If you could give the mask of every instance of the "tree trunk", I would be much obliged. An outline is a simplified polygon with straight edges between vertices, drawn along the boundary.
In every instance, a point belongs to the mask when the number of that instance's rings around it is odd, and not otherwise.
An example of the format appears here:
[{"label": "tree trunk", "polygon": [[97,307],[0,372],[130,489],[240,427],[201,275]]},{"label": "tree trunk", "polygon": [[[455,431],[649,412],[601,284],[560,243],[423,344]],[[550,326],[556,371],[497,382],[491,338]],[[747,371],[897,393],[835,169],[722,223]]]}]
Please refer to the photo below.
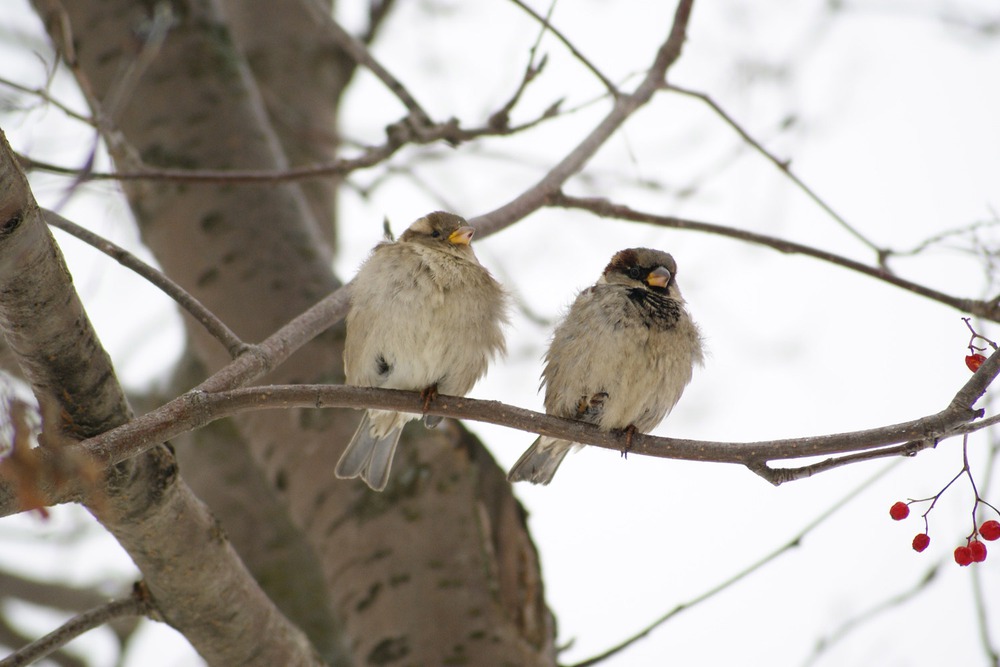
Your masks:
[{"label": "tree trunk", "polygon": [[[314,585],[318,569],[333,620],[324,632],[313,626],[309,632],[330,663],[390,662],[404,657],[407,664],[554,664],[554,627],[544,602],[537,558],[519,506],[502,474],[478,440],[455,422],[432,432],[416,426],[406,431],[387,492],[377,495],[359,483],[336,480],[331,472],[358,419],[351,411],[297,411],[252,413],[198,441],[203,449],[224,438],[230,455],[249,457],[262,474],[232,475],[231,460],[205,464],[213,456],[196,455],[201,488],[222,484],[238,502],[212,504],[250,563],[292,563],[282,577],[264,577],[267,567],[253,568],[263,586],[278,601],[298,574]],[[329,158],[334,155],[336,105],[352,67],[325,35],[303,29],[304,3],[283,3],[279,13],[270,5],[236,3],[232,23],[215,2],[174,3],[170,20],[158,22],[130,0],[34,1],[58,47],[70,43],[81,85],[90,91],[107,126],[119,132],[124,144],[108,141],[119,169],[135,169],[134,154],[149,168],[281,170],[294,161]],[[181,183],[152,179],[125,184],[125,190],[143,238],[167,273],[214,312],[247,342],[257,342],[339,285],[331,271],[334,182],[259,184]],[[337,327],[314,341],[266,378],[275,382],[342,382],[342,331]],[[228,361],[225,350],[187,318],[190,356],[210,372]],[[240,517],[241,509],[266,492],[268,512],[285,512],[291,532],[277,519],[264,531]],[[148,26],[170,25],[161,45],[151,41]],[[254,535],[274,537],[272,548],[258,549]],[[288,553],[289,540],[312,554]],[[280,604],[295,619],[294,605]],[[265,39],[272,27],[280,39]],[[265,642],[264,634],[243,641]],[[315,132],[330,140],[315,142]]]}]

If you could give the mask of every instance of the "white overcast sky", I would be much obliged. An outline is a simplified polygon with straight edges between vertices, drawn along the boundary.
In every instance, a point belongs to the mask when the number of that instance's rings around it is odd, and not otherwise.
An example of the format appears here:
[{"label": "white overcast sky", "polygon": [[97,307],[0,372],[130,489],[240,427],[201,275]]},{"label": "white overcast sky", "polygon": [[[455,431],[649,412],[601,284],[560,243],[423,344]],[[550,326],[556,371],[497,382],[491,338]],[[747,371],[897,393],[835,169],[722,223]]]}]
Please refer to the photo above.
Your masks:
[{"label": "white overcast sky", "polygon": [[[698,2],[682,59],[670,75],[671,83],[706,92],[868,238],[878,245],[904,250],[946,230],[995,219],[1000,191],[1000,34],[975,29],[998,18],[995,2],[843,2],[833,15],[823,0],[749,2]],[[722,238],[602,220],[577,212],[541,210],[508,230],[474,244],[480,258],[531,310],[551,322],[620,248],[642,245],[670,251],[678,261],[680,286],[706,336],[709,357],[675,410],[654,433],[709,440],[747,441],[848,431],[913,419],[942,409],[969,375],[963,363],[968,334],[958,312],[836,267]],[[962,479],[931,513],[931,547],[919,556],[908,548],[920,520],[892,523],[887,512],[892,501],[936,494],[961,468],[961,442],[952,440],[900,464],[831,517],[792,551],[712,600],[686,612],[605,665],[802,665],[820,638],[918,582],[935,562],[944,561],[940,574],[922,595],[871,620],[822,655],[815,665],[985,665],[974,619],[970,571],[949,560],[970,529],[971,491]],[[776,488],[739,467],[656,460],[589,448],[567,458],[551,487],[517,486],[541,554],[549,602],[557,615],[566,664],[602,651],[674,607],[691,600],[773,550],[888,463],[861,464]],[[724,224],[787,238],[871,263],[873,255],[697,100],[664,94],[639,113],[565,189],[570,193],[607,197],[642,210]],[[585,135],[608,107],[601,101],[516,140],[487,140],[474,147],[404,150],[396,161],[413,169],[371,190],[375,173],[355,173],[341,201],[342,241],[335,263],[340,276],[350,277],[379,236],[385,215],[397,231],[426,211],[444,207],[470,217],[501,205],[531,184]],[[401,2],[373,51],[434,116],[476,125],[505,100],[518,82],[538,27],[511,3]],[[141,387],[164,370],[180,344],[179,321],[166,299],[109,260],[59,235],[81,294],[126,383]],[[627,89],[650,62],[669,28],[673,2],[562,0],[552,20],[607,76]],[[128,560],[112,540],[90,525],[82,556],[68,558],[59,536],[83,523],[82,512],[66,509],[46,526],[24,516],[0,522],[0,565],[45,576],[56,570],[77,583],[131,578]],[[517,314],[512,321],[508,356],[471,394],[539,410],[538,378],[550,327]],[[968,235],[891,264],[901,275],[957,296],[981,297],[991,289]],[[81,164],[91,135],[51,109],[0,116],[14,149],[62,164]],[[563,96],[566,109],[598,98],[601,83],[549,35],[541,43],[550,65],[529,91],[515,120],[526,120]],[[344,135],[352,140],[376,143],[402,108],[370,75],[361,74],[344,102]],[[63,207],[64,214],[126,246],[136,247],[136,236],[113,186],[93,184]],[[6,0],[0,24],[0,75],[36,87],[45,79],[39,58],[6,41],[16,26],[41,37],[40,27],[23,0]],[[189,649],[160,626],[147,634],[161,646],[153,656],[139,650],[129,664],[150,667],[197,664]],[[533,435],[472,423],[504,468],[513,463]],[[41,175],[31,181],[42,206],[61,206],[68,181]],[[1000,546],[979,569],[986,590],[1000,590]],[[973,473],[985,484],[987,437],[970,439]],[[113,665],[109,639],[97,632],[82,643]],[[33,633],[50,627],[53,620],[26,609],[20,614]],[[80,104],[63,71],[54,88],[61,99]],[[341,2],[342,20],[355,27],[361,2]],[[993,640],[1000,641],[1000,606],[992,596]],[[978,237],[995,252],[997,233],[987,228]],[[39,542],[24,535],[35,530],[49,536]],[[986,497],[1000,505],[995,484]]]}]

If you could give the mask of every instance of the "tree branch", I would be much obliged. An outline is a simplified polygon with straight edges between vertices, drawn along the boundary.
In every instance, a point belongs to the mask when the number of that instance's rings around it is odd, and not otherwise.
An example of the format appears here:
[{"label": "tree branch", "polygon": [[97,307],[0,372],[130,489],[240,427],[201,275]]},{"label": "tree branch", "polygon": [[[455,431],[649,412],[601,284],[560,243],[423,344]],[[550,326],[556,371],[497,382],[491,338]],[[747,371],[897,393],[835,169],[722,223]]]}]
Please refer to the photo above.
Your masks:
[{"label": "tree branch", "polygon": [[154,610],[145,588],[140,582],[134,589],[133,594],[126,598],[109,602],[80,614],[45,636],[31,643],[0,661],[0,667],[19,667],[30,664],[45,657],[64,646],[72,640],[88,631],[101,626],[115,619],[127,616],[147,615]]},{"label": "tree branch", "polygon": [[595,656],[575,664],[570,667],[592,667],[624,650],[649,634],[673,618],[724,591],[775,560],[785,553],[799,547],[807,536],[834,514],[862,493],[866,491],[877,481],[895,467],[892,463],[879,471],[845,495],[811,521],[797,533],[783,544],[742,570],[691,600],[679,604],[646,627],[625,640]]},{"label": "tree branch", "polygon": [[583,55],[565,35],[550,23],[551,13],[554,8],[555,2],[551,2],[548,14],[544,17],[520,0],[509,0],[542,25],[544,29],[550,32],[590,71],[597,77],[612,96],[618,96],[617,87],[588,59]]},{"label": "tree branch", "polygon": [[230,356],[234,358],[249,348],[235,333],[193,296],[160,271],[140,260],[136,256],[108,240],[72,222],[52,210],[42,209],[43,218],[48,225],[60,229],[94,247],[145,279],[175,301],[182,308],[186,311],[226,348]]},{"label": "tree branch", "polygon": [[404,106],[409,112],[409,118],[418,128],[431,125],[430,117],[400,81],[396,78],[372,56],[365,43],[350,34],[332,17],[329,7],[325,7],[315,0],[306,3],[310,13],[319,25],[323,26],[331,35],[335,43],[356,62],[371,71]]},{"label": "tree branch", "polygon": [[[1000,373],[1000,352],[994,352],[943,411],[911,421],[853,432],[749,443],[701,441],[634,434],[630,453],[671,459],[742,464],[776,484],[801,478],[765,467],[768,461],[858,452],[857,461],[896,453],[910,456],[920,442],[932,442],[955,434],[955,430],[981,414],[971,408],[987,385]],[[84,441],[81,446],[103,464],[114,464],[128,459],[154,444],[220,419],[250,410],[301,408],[374,408],[421,414],[424,402],[419,392],[335,385],[276,385],[215,392],[193,390],[122,426]],[[475,420],[623,452],[626,441],[625,433],[602,431],[592,424],[545,415],[499,402],[441,395],[428,407],[427,414]],[[881,448],[897,443],[908,443],[894,452]],[[817,464],[814,473],[837,465]]]},{"label": "tree branch", "polygon": [[781,171],[806,195],[849,233],[878,254],[880,259],[887,251],[879,247],[854,227],[791,170],[790,160],[782,160],[770,152],[759,142],[707,94],[674,85],[668,84],[665,89],[698,99],[707,105],[749,145],[773,164]]},{"label": "tree branch", "polygon": [[627,206],[611,202],[605,199],[574,197],[559,191],[551,194],[547,199],[546,205],[584,210],[600,217],[633,221],[665,227],[719,235],[771,248],[787,254],[799,254],[811,257],[860,273],[954,308],[963,313],[968,313],[1000,323],[1000,306],[995,300],[987,301],[952,296],[900,277],[880,267],[873,267],[839,255],[791,241],[732,227],[670,216],[657,215],[634,210]]},{"label": "tree branch", "polygon": [[818,640],[811,655],[803,662],[804,667],[815,664],[832,646],[841,641],[856,629],[860,628],[873,619],[890,610],[901,606],[920,594],[934,582],[943,563],[939,561],[928,569],[918,582],[907,589],[889,597],[869,609],[846,621],[827,635]]},{"label": "tree branch", "polygon": [[[198,501],[177,473],[176,461],[168,448],[151,443],[142,456],[130,458],[126,465],[103,469],[106,479],[89,487],[80,475],[69,478],[74,485],[69,497],[85,498],[91,511],[127,551],[143,575],[161,613],[211,664],[314,665],[321,663],[304,635],[277,610],[244,566],[206,507]],[[99,341],[74,290],[71,278],[5,137],[0,132],[0,328],[44,409],[54,405],[56,418],[45,417],[45,445],[29,451],[43,461],[75,459],[76,446],[65,441],[84,438],[126,422],[132,417],[108,356]],[[21,509],[10,483],[0,484],[0,504],[8,515]],[[54,496],[52,487],[38,490],[39,495]],[[267,637],[266,643],[246,640]],[[227,618],[227,624],[216,624],[218,618]]]},{"label": "tree branch", "polygon": [[608,115],[567,155],[538,182],[504,205],[490,212],[470,219],[470,223],[481,237],[502,229],[536,211],[546,203],[548,197],[560,190],[565,182],[582,168],[597,151],[633,113],[647,103],[658,90],[662,89],[667,71],[678,58],[684,41],[693,0],[680,0],[668,38],[660,48],[654,61],[643,80],[631,94],[618,94]]}]

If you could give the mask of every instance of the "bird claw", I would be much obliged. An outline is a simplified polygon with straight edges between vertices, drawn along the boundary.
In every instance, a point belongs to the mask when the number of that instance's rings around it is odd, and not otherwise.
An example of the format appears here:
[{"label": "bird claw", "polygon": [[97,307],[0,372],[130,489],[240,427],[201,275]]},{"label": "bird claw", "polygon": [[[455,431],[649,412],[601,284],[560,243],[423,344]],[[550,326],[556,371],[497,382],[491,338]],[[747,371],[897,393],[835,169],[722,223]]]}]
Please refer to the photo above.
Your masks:
[{"label": "bird claw", "polygon": [[430,406],[438,397],[438,391],[437,384],[433,384],[421,390],[420,394],[423,401],[424,422],[429,426],[436,425],[441,419],[441,417],[435,416],[428,416],[426,414]]},{"label": "bird claw", "polygon": [[625,445],[621,452],[621,457],[627,459],[628,452],[631,451],[633,438],[638,429],[633,424],[629,424],[626,428],[622,430],[625,436]]}]

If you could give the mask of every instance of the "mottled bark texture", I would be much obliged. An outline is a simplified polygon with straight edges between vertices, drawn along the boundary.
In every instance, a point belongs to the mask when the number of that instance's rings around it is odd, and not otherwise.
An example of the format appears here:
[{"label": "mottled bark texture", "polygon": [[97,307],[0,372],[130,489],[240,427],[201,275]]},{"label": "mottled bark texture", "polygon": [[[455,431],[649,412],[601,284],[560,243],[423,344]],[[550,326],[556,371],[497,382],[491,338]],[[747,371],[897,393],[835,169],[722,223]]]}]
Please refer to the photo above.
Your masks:
[{"label": "mottled bark texture", "polygon": [[[44,493],[62,492],[66,498],[80,498],[122,545],[143,574],[158,615],[182,632],[202,655],[213,664],[320,664],[304,634],[281,615],[249,574],[212,516],[178,476],[172,451],[165,444],[94,476],[80,459],[65,459],[62,441],[83,438],[126,422],[132,416],[109,359],[84,312],[60,253],[45,224],[6,138],[0,133],[0,329],[44,410],[47,435],[36,453],[39,468],[61,473],[40,478]],[[260,648],[244,638],[265,635],[272,639]],[[60,477],[70,480],[71,492],[56,487]]]},{"label": "mottled bark texture", "polygon": [[[244,546],[254,540],[253,524],[238,515],[264,493],[299,532],[285,540],[281,530],[262,530],[278,552],[300,539],[310,558],[246,550],[247,560],[276,600],[283,589],[300,590],[299,572],[311,583],[317,567],[333,620],[325,632],[324,653],[329,662],[422,664],[553,665],[553,622],[544,604],[537,560],[518,505],[500,471],[479,442],[457,425],[441,430],[408,429],[386,494],[373,494],[359,483],[336,480],[331,472],[358,419],[352,411],[291,410],[243,415],[212,436],[230,438],[232,456],[248,455],[261,474],[241,476],[211,461],[198,486],[225,484],[238,501],[213,504],[228,531],[244,533],[233,542]],[[315,27],[301,23],[305,4],[218,3],[207,0],[171,3],[172,23],[156,53],[142,39],[152,5],[128,0],[75,0],[71,3],[35,0],[57,46],[70,27],[77,72],[99,103],[121,88],[122,72],[138,61],[146,63],[108,119],[125,143],[112,154],[124,166],[132,153],[152,167],[280,169],[292,163],[334,156],[336,103],[353,68]],[[125,190],[144,240],[165,270],[249,343],[260,340],[339,284],[330,269],[334,186],[330,182],[305,190],[302,185],[182,184],[151,181],[127,185]],[[266,379],[277,382],[342,382],[342,334],[335,329],[306,346]],[[208,373],[226,361],[225,350],[189,322],[190,353]],[[276,578],[262,575],[277,562],[296,563]],[[379,237],[381,221],[356,221],[371,226],[373,243]]]}]

